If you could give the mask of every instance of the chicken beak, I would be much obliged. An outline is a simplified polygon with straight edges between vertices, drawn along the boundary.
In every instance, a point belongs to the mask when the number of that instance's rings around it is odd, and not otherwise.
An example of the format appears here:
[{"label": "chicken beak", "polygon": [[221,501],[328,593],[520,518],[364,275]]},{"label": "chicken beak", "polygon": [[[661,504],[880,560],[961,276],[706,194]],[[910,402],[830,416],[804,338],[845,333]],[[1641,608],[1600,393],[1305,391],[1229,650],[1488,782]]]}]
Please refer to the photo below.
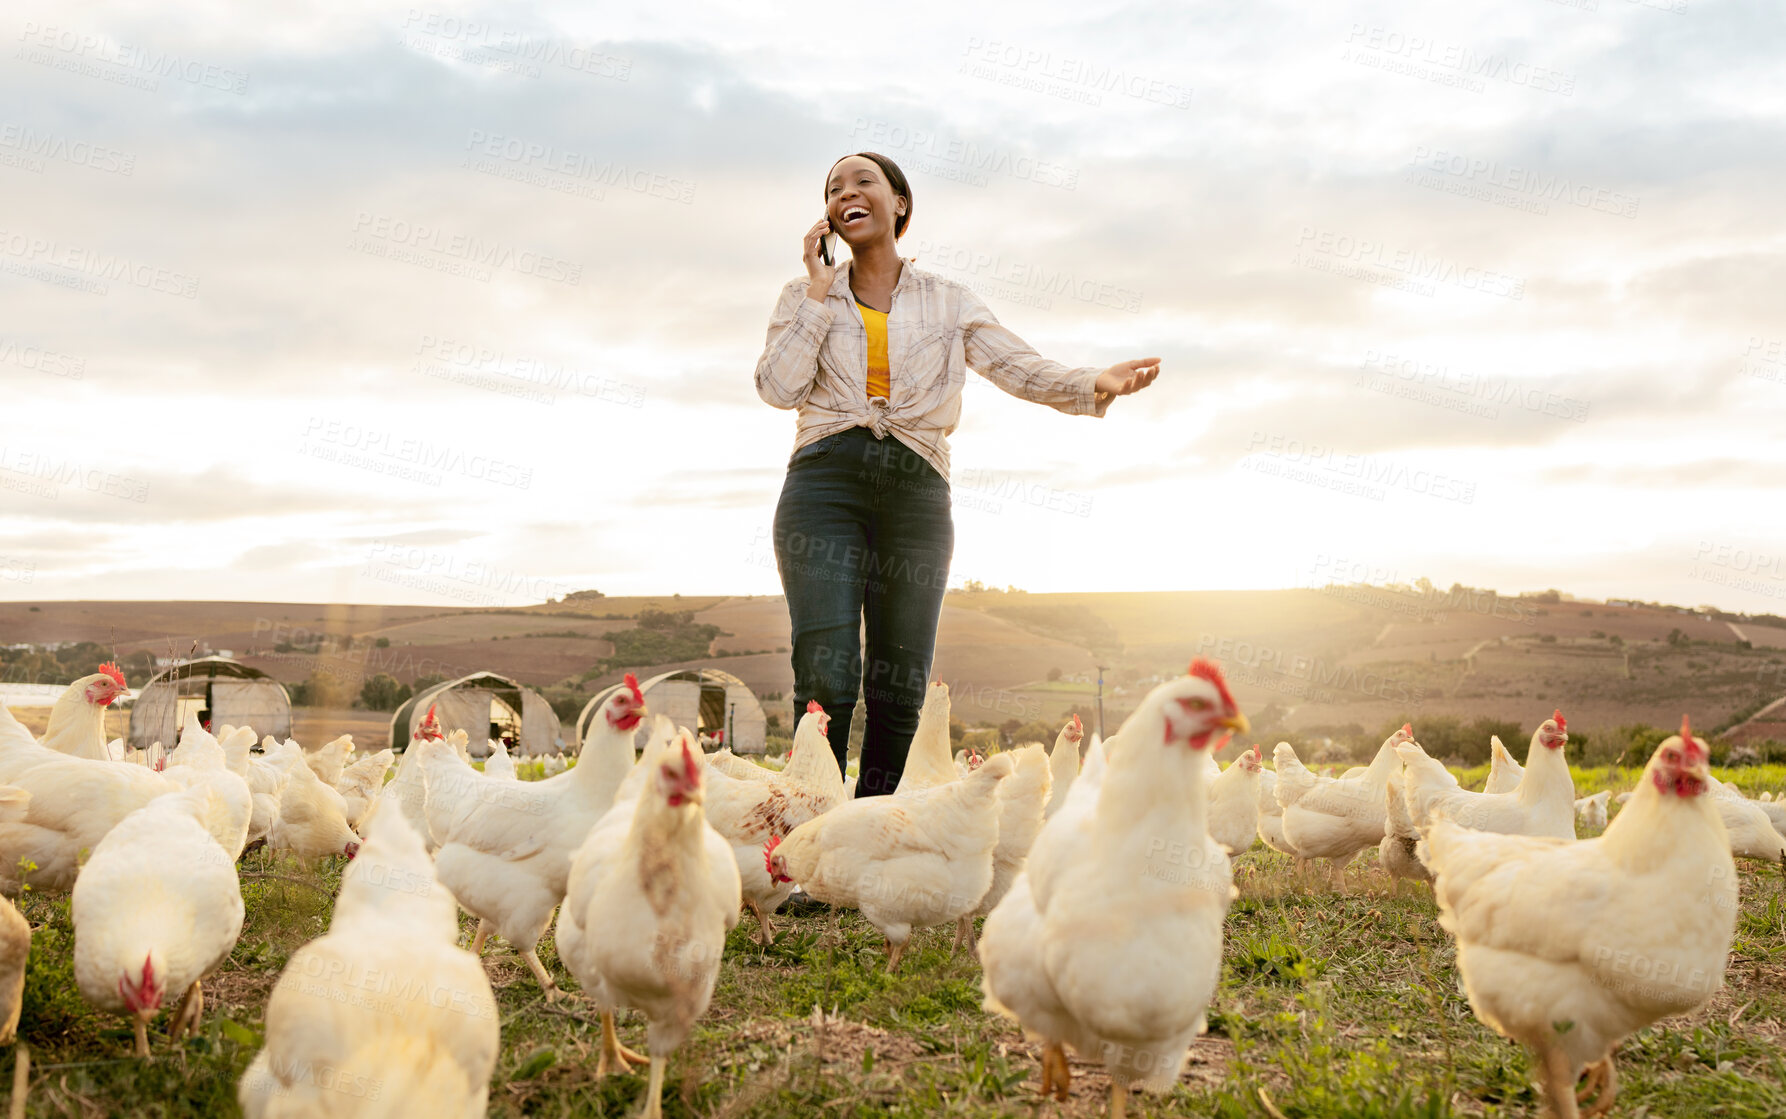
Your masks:
[{"label": "chicken beak", "polygon": [[1227,728],[1239,734],[1245,734],[1250,732],[1250,723],[1244,714],[1238,712],[1232,716],[1226,716],[1216,720],[1216,726]]}]

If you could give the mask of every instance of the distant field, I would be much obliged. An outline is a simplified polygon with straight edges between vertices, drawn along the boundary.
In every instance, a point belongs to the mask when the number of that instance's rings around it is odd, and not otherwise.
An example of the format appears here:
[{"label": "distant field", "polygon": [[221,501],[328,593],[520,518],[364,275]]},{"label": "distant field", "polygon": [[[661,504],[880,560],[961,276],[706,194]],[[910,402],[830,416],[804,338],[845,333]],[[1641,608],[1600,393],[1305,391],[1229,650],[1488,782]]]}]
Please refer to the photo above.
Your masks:
[{"label": "distant field", "polygon": [[[1396,591],[1356,586],[1243,592],[1085,592],[1065,594],[950,593],[942,615],[931,676],[951,683],[957,716],[970,724],[1063,717],[1067,708],[1093,702],[1094,685],[1044,685],[1050,669],[1090,676],[1104,663],[1106,722],[1118,724],[1154,677],[1176,674],[1197,654],[1220,660],[1241,703],[1264,732],[1354,726],[1373,728],[1399,716],[1492,716],[1532,724],[1558,706],[1584,732],[1635,722],[1672,726],[1685,710],[1706,729],[1786,693],[1786,630],[1743,622],[1744,649],[1729,625],[1663,609]],[[357,673],[387,672],[401,680],[491,670],[540,687],[575,679],[614,649],[594,634],[630,627],[641,609],[686,610],[721,629],[714,652],[787,649],[791,644],[786,603],[779,596],[616,597],[514,610],[258,603],[0,603],[0,641],[117,640],[119,650],[186,651],[196,638],[292,683],[319,667],[319,654],[272,652],[277,639],[305,645],[324,633],[355,638],[355,649],[321,655],[321,666],[353,679]],[[640,676],[703,664],[735,674],[759,694],[792,695],[792,667],[786,651],[643,666]],[[613,672],[589,684],[591,692],[620,678]],[[1669,645],[1666,638],[1677,629],[1689,643]]]}]

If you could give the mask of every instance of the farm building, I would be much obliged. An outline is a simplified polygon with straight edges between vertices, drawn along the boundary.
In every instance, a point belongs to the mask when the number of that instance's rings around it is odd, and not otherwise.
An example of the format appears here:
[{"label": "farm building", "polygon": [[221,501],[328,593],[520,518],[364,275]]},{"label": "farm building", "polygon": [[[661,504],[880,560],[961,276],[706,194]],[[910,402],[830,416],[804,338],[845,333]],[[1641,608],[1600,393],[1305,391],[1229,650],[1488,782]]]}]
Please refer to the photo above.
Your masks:
[{"label": "farm building", "polygon": [[215,728],[227,724],[252,727],[258,736],[290,737],[292,727],[289,695],[278,681],[259,670],[220,656],[212,656],[173,665],[150,680],[140,693],[130,713],[127,741],[132,748],[146,748],[157,740],[170,747],[176,743],[188,711],[196,712],[202,724]]},{"label": "farm building", "polygon": [[401,753],[432,706],[444,734],[463,728],[469,735],[468,749],[475,758],[488,755],[490,739],[504,738],[512,755],[543,755],[561,752],[567,747],[560,722],[547,700],[536,691],[495,673],[475,673],[435,686],[411,698],[396,710],[391,720],[391,747]]},{"label": "farm building", "polygon": [[[738,754],[762,754],[766,748],[766,717],[755,694],[740,678],[713,668],[672,670],[639,683],[649,713],[665,715],[675,723],[710,737],[723,730],[725,744]],[[622,685],[616,683],[593,696],[580,713],[577,721],[578,742],[583,741],[601,704]],[[635,739],[635,749],[642,749],[651,719],[642,720]]]}]

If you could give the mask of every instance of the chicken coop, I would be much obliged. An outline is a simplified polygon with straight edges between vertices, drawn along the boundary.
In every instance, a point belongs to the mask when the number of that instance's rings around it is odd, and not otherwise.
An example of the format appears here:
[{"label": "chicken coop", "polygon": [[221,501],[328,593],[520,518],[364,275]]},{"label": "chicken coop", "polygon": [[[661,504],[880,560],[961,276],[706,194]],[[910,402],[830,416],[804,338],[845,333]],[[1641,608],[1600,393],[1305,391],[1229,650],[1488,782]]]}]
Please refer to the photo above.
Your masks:
[{"label": "chicken coop", "polygon": [[510,754],[539,756],[563,752],[567,747],[559,718],[543,695],[509,678],[493,673],[476,673],[437,685],[411,698],[398,708],[391,720],[391,748],[401,754],[432,706],[443,734],[462,729],[468,733],[468,751],[476,758],[488,756],[490,740],[505,739]]},{"label": "chicken coop", "polygon": [[189,711],[197,715],[201,724],[213,728],[227,724],[253,727],[258,738],[270,734],[283,739],[290,736],[292,725],[290,701],[284,686],[264,672],[224,657],[210,656],[173,665],[150,680],[141,691],[130,713],[126,741],[132,748],[145,749],[157,741],[173,747]]},{"label": "chicken coop", "polygon": [[[739,677],[711,668],[670,671],[639,683],[649,713],[665,715],[676,724],[710,737],[723,732],[723,743],[739,754],[763,754],[766,748],[766,716],[754,692]],[[583,708],[576,723],[579,744],[586,739],[590,724],[605,701],[624,685],[615,684],[597,693]],[[635,737],[635,750],[643,748],[651,719],[642,720]]]}]

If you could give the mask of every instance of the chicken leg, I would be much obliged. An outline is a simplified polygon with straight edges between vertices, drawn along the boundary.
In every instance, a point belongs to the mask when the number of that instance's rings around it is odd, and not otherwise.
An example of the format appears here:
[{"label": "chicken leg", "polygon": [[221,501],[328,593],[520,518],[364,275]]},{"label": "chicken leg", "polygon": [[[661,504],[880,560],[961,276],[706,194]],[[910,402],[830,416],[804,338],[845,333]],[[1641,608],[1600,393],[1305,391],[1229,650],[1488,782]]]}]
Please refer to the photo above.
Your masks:
[{"label": "chicken leg", "polygon": [[1111,1099],[1109,1113],[1109,1119],[1125,1119],[1128,1090],[1126,1085],[1120,1082],[1113,1081],[1111,1085]]},{"label": "chicken leg", "polygon": [[1348,894],[1345,879],[1345,860],[1339,859],[1328,859],[1330,870],[1330,879],[1336,893],[1342,896]]},{"label": "chicken leg", "polygon": [[889,940],[888,974],[897,973],[899,963],[905,947],[905,942],[893,943]]},{"label": "chicken leg", "polygon": [[649,1081],[647,1091],[646,1106],[641,1119],[662,1119],[661,1094],[665,1071],[665,1058],[654,1054],[650,1058]]},{"label": "chicken leg", "polygon": [[955,937],[951,947],[951,956],[964,945],[971,954],[975,951],[977,944],[972,915],[965,915],[958,919]]},{"label": "chicken leg", "polygon": [[1062,1045],[1058,1042],[1050,1042],[1044,1048],[1041,1057],[1043,1065],[1043,1082],[1042,1097],[1046,1098],[1051,1087],[1058,1102],[1067,1102],[1071,1079],[1070,1068]]},{"label": "chicken leg", "polygon": [[134,1036],[135,1040],[133,1055],[139,1058],[148,1058],[150,1054],[145,1021],[142,1017],[136,1015],[133,1019]]},{"label": "chicken leg", "polygon": [[775,934],[769,917],[758,903],[748,900],[744,903],[756,919],[759,927],[757,939],[761,946],[767,948],[773,943]]},{"label": "chicken leg", "polygon": [[1578,1075],[1566,1053],[1559,1048],[1552,1047],[1544,1050],[1540,1055],[1540,1069],[1544,1099],[1548,1102],[1552,1119],[1579,1119],[1575,1090]]},{"label": "chicken leg", "polygon": [[623,1046],[618,1036],[612,1011],[603,1011],[601,1015],[602,1037],[601,1049],[598,1060],[597,1079],[605,1077],[611,1069],[623,1073],[630,1072],[633,1065],[646,1063],[650,1059]]},{"label": "chicken leg", "polygon": [[200,982],[196,981],[188,989],[183,998],[170,1025],[169,1034],[170,1041],[179,1041],[184,1032],[196,1036],[202,1015],[204,999]]},{"label": "chicken leg", "polygon": [[494,927],[490,921],[480,918],[478,926],[470,949],[473,955],[481,956],[484,946]]}]

